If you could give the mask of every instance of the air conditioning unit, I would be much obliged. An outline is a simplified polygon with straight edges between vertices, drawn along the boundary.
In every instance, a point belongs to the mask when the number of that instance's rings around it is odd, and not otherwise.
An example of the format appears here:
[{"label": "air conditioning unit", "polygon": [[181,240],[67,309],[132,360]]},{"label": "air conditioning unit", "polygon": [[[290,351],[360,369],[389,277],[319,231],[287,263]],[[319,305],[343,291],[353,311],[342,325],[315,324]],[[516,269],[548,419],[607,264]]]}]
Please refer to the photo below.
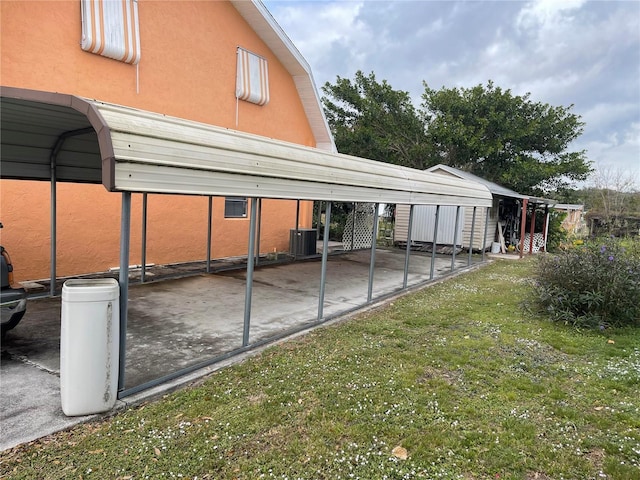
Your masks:
[{"label": "air conditioning unit", "polygon": [[290,254],[298,256],[308,256],[316,254],[316,241],[317,229],[290,229]]}]

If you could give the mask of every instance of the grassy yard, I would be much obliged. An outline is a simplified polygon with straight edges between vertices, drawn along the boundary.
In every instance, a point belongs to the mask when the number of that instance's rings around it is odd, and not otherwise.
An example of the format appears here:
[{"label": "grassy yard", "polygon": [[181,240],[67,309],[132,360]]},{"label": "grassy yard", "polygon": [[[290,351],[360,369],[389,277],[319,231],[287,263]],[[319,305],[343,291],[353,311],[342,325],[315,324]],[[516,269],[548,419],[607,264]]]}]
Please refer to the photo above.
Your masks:
[{"label": "grassy yard", "polygon": [[340,324],[323,328],[275,347],[236,366],[218,372],[199,385],[167,396],[160,401],[128,410],[102,422],[87,424],[0,455],[0,476],[10,478],[49,479],[60,478],[107,479],[181,478],[214,479],[527,479],[640,479],[640,330],[581,332],[528,315],[518,308],[529,287],[532,262],[499,262],[405,297],[385,307]]}]

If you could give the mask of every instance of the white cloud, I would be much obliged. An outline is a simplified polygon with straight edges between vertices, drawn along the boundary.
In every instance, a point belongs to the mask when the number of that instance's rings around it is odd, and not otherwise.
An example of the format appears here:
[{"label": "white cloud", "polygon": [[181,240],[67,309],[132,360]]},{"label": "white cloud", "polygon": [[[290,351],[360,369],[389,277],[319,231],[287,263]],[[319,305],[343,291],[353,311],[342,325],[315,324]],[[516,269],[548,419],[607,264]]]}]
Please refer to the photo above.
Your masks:
[{"label": "white cloud", "polygon": [[319,85],[335,81],[337,75],[352,79],[356,70],[373,71],[379,80],[386,79],[394,89],[408,90],[416,106],[420,105],[423,79],[432,87],[469,87],[492,80],[495,84],[516,94],[531,93],[532,100],[559,106],[575,105],[573,112],[582,115],[587,124],[574,149],[588,148],[590,158],[605,162],[617,162],[631,169],[640,161],[637,126],[640,119],[640,3],[619,1],[551,0],[524,3],[499,1],[477,2],[431,1],[422,2],[330,1],[291,1],[267,0],[266,5],[311,65]]},{"label": "white cloud", "polygon": [[543,30],[554,29],[559,25],[566,23],[567,14],[572,11],[580,8],[587,0],[538,0],[529,3],[523,8],[516,21],[516,25],[521,29],[542,28]]},{"label": "white cloud", "polygon": [[634,173],[640,176],[640,122],[633,122],[624,131],[620,132],[614,131],[607,134],[583,143],[576,142],[577,149],[586,149],[588,157],[598,169],[617,169],[624,172]]}]

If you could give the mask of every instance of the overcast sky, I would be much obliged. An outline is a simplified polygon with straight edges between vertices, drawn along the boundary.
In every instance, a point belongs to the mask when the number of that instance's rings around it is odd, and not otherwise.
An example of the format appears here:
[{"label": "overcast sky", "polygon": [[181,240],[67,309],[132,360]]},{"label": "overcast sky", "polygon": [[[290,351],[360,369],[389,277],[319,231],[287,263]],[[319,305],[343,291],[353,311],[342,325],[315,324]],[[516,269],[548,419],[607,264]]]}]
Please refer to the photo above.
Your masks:
[{"label": "overcast sky", "polygon": [[420,106],[424,79],[432,88],[451,87],[470,87],[493,80],[495,84],[516,94],[531,93],[531,99],[556,106],[574,105],[573,112],[581,116],[586,123],[583,135],[571,147],[575,150],[585,149],[597,168],[633,172],[640,178],[640,0],[614,1],[548,0],[534,2],[516,1],[304,1],[263,0],[266,6],[311,66],[318,90],[326,82],[335,83],[337,76],[353,79],[356,71],[374,72],[379,82],[385,78],[394,89],[409,91],[416,107]]}]

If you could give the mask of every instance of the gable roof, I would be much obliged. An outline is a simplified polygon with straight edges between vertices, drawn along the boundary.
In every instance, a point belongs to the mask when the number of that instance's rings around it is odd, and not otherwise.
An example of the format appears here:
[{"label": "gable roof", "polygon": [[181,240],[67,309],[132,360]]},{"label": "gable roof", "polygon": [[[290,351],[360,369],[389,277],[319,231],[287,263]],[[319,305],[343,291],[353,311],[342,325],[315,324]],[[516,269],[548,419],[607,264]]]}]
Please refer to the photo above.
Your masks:
[{"label": "gable roof", "polygon": [[530,198],[529,196],[523,195],[505,187],[467,172],[443,164],[439,164],[425,170],[429,172],[436,172],[437,170],[441,170],[459,178],[477,182],[487,187],[492,194],[508,197],[521,199]]},{"label": "gable roof", "polygon": [[260,0],[231,0],[232,5],[265,43],[292,76],[316,142],[316,148],[337,153],[333,137],[327,122],[313,78],[310,66],[283,30]]}]

